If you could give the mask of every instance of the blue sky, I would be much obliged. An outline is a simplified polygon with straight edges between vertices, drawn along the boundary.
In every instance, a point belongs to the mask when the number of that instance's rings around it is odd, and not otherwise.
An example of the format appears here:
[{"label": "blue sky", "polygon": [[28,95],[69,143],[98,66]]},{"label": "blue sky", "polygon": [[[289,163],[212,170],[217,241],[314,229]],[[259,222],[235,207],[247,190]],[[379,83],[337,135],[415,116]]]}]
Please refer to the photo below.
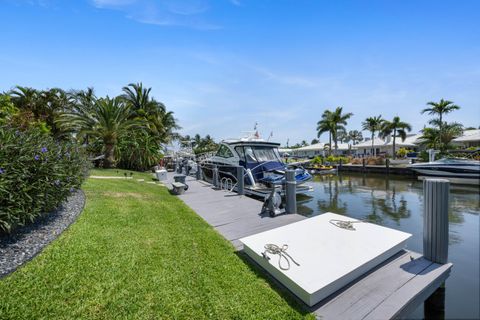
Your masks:
[{"label": "blue sky", "polygon": [[244,131],[252,130],[255,121],[265,137],[273,131],[273,139],[284,144],[288,138],[291,144],[316,137],[316,123],[325,109],[340,106],[354,114],[347,129],[359,129],[365,117],[381,114],[387,120],[397,115],[413,125],[414,131],[420,130],[428,120],[428,115],[419,115],[426,102],[443,98],[451,100],[461,106],[461,110],[447,116],[447,120],[461,122],[468,126],[480,126],[480,1],[454,1],[388,0],[378,1],[194,0],[0,0],[0,32],[2,43],[0,54],[0,92],[18,84],[40,88],[61,87],[65,89],[94,86],[98,95],[117,95],[125,84],[141,81],[152,88],[153,95],[175,113],[185,134],[212,134],[216,139],[238,137]]}]

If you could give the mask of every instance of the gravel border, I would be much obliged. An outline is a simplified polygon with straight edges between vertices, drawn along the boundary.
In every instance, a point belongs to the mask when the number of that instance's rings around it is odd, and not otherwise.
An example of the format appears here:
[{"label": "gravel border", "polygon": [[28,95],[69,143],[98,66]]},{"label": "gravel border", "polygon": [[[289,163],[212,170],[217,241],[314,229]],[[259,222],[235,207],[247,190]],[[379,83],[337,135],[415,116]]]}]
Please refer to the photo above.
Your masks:
[{"label": "gravel border", "polygon": [[71,195],[58,209],[47,215],[39,218],[33,223],[17,229],[11,234],[0,237],[0,279],[11,273],[41,252],[48,244],[54,240],[77,219],[79,215],[83,210],[85,203],[85,195],[82,190],[78,190]]}]

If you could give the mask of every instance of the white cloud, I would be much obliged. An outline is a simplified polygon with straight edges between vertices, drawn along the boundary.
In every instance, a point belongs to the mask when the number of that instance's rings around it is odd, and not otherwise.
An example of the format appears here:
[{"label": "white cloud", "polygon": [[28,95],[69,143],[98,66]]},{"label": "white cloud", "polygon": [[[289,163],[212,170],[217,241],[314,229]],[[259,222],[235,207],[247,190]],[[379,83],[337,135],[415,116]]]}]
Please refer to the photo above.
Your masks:
[{"label": "white cloud", "polygon": [[209,3],[205,0],[185,0],[181,1],[167,0],[91,0],[92,5],[100,9],[109,9],[124,12],[126,17],[141,23],[163,26],[180,26],[203,30],[212,30],[219,29],[220,26],[207,22],[202,14],[207,12],[209,8]]}]

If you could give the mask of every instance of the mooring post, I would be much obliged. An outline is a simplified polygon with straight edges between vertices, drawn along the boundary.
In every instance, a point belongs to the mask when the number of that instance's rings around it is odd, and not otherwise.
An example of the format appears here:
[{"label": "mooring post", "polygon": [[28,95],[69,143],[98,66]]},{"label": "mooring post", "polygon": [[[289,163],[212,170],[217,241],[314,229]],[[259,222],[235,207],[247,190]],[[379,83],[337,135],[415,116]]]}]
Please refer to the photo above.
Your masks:
[{"label": "mooring post", "polygon": [[386,158],[385,162],[387,174],[389,174],[390,160],[389,158]]},{"label": "mooring post", "polygon": [[219,188],[219,174],[218,167],[215,165],[213,169],[213,185],[215,188]]},{"label": "mooring post", "polygon": [[243,195],[245,194],[244,187],[244,168],[241,166],[237,166],[237,170],[236,174],[237,178],[237,191],[238,195]]},{"label": "mooring post", "polygon": [[425,179],[423,183],[424,193],[424,221],[423,244],[424,257],[429,260],[436,263],[444,264],[448,262],[448,248],[449,228],[448,221],[449,199],[449,181],[445,179]]},{"label": "mooring post", "polygon": [[296,196],[296,187],[295,170],[286,170],[286,203],[285,210],[287,214],[293,214],[297,213]]},{"label": "mooring post", "polygon": [[195,168],[197,168],[196,175],[196,180],[201,180],[202,178],[202,173],[200,163],[198,160],[196,163],[197,167]]},{"label": "mooring post", "polygon": [[185,170],[186,176],[189,176],[190,172],[190,167],[188,161],[185,163]]},{"label": "mooring post", "polygon": [[365,165],[366,166],[365,156],[364,158],[363,156],[362,161],[362,165],[363,171],[364,173],[366,169]]},{"label": "mooring post", "polygon": [[339,163],[338,170],[339,171],[342,169],[343,161],[342,159],[339,159]]}]

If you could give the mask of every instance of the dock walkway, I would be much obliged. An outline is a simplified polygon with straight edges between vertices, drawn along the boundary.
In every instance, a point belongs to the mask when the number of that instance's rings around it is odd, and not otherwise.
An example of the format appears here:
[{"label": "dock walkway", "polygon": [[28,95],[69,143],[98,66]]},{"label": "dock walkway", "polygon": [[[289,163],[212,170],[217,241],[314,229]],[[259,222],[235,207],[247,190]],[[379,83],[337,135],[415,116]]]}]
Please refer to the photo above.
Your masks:
[{"label": "dock walkway", "polygon": [[[261,215],[262,202],[246,196],[240,196],[235,193],[229,192],[222,190],[214,190],[211,184],[204,181],[198,181],[192,177],[187,177],[186,182],[189,186],[188,191],[178,197],[181,199],[201,217],[234,245],[237,250],[241,249],[241,245],[238,239],[251,235],[305,219],[305,217],[297,214],[291,215],[280,215],[274,218],[267,215]],[[169,172],[167,185],[173,181],[174,174]]]},{"label": "dock walkway", "polygon": [[[406,317],[430,296],[447,278],[453,264],[437,264],[423,258],[421,254],[403,250],[392,257],[366,274],[312,307],[304,306],[319,319],[386,319]],[[187,177],[188,190],[179,197],[200,216],[223,236],[232,243],[237,250],[242,250],[242,245],[237,239],[306,219],[306,217],[296,214],[280,215],[273,218],[260,214],[262,203],[255,199],[220,190],[213,190],[212,185],[202,181],[198,181],[192,177]],[[166,185],[172,184],[174,173],[169,173]],[[280,286],[279,282],[265,273],[270,280]],[[292,294],[295,300],[302,302]]]}]

